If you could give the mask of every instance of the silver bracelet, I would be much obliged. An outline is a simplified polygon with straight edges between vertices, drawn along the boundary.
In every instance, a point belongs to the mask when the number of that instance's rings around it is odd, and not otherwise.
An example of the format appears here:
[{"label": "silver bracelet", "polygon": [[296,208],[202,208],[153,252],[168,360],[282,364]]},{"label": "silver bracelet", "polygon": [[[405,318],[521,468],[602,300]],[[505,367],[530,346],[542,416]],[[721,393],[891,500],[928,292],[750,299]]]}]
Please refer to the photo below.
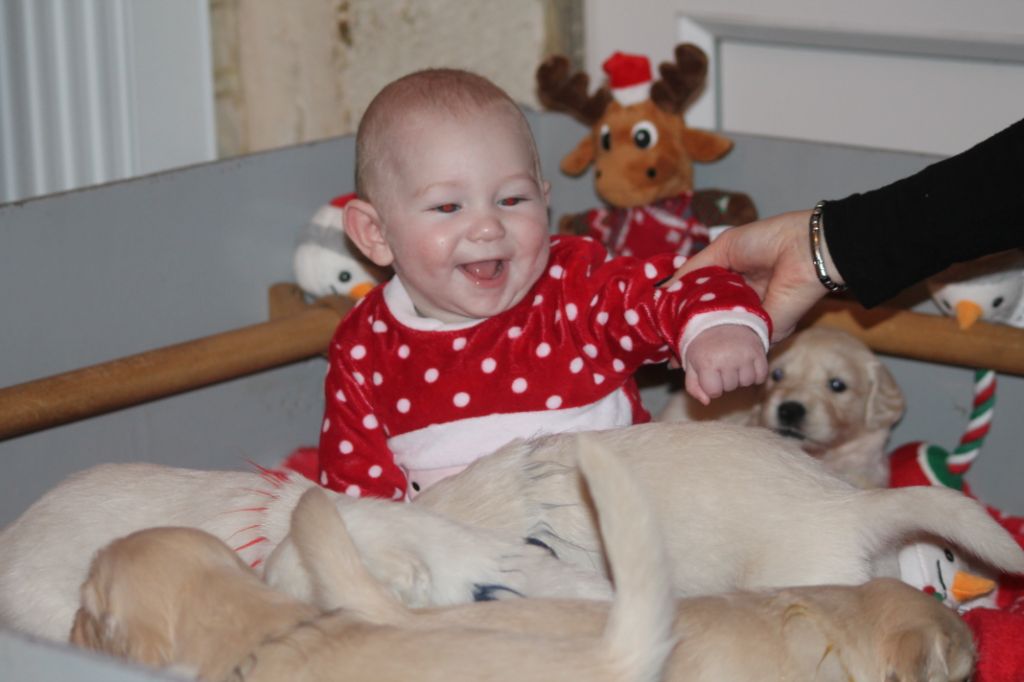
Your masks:
[{"label": "silver bracelet", "polygon": [[818,278],[822,285],[831,292],[841,292],[847,289],[846,284],[839,284],[830,277],[827,271],[822,253],[823,236],[822,231],[822,214],[826,201],[818,201],[813,210],[809,222],[809,233],[813,264]]}]

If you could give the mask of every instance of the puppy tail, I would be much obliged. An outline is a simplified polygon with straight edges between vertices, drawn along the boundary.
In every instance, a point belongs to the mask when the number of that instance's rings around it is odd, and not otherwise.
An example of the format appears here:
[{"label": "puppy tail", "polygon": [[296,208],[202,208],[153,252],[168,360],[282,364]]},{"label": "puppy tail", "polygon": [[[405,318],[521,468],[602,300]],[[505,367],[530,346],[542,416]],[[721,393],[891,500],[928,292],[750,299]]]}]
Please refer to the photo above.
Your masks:
[{"label": "puppy tail", "polygon": [[872,549],[878,550],[887,545],[902,544],[909,538],[924,533],[942,538],[975,557],[991,567],[1007,573],[1024,574],[1024,551],[1004,528],[998,524],[979,502],[957,491],[937,486],[917,486],[904,488],[864,491],[871,501],[867,535],[879,544]]},{"label": "puppy tail", "polygon": [[578,459],[597,511],[600,528],[616,590],[603,640],[603,653],[630,680],[657,680],[676,642],[673,632],[676,604],[664,543],[653,507],[645,498],[641,488],[627,468],[612,452],[589,436],[579,435],[577,439]]},{"label": "puppy tail", "polygon": [[311,579],[318,602],[329,609],[343,608],[357,612],[368,621],[381,624],[398,624],[410,618],[410,612],[373,577],[362,562],[360,555],[335,505],[324,491],[318,487],[311,487],[305,492],[292,512],[290,534],[300,560]]}]

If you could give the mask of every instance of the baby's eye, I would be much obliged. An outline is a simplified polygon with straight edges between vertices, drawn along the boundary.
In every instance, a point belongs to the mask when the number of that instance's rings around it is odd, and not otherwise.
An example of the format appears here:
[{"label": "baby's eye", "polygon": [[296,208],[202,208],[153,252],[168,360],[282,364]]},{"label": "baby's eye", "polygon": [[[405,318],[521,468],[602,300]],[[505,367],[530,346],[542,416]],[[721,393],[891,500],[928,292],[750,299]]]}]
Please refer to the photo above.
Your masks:
[{"label": "baby's eye", "polygon": [[444,213],[448,214],[456,212],[459,208],[459,205],[455,203],[446,203],[435,206],[432,210],[440,213]]},{"label": "baby's eye", "polygon": [[525,201],[526,201],[525,197],[517,196],[512,196],[514,197],[509,197],[499,200],[499,205],[507,207],[515,206]]}]

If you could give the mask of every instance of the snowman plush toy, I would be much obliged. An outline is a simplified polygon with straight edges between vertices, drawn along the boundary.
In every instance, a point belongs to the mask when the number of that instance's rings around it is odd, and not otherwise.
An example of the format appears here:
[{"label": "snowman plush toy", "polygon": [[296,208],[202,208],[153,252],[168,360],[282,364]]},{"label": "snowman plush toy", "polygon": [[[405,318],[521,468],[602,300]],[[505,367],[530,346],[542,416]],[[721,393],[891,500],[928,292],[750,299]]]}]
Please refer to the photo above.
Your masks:
[{"label": "snowman plush toy", "polygon": [[293,255],[294,275],[299,286],[311,299],[331,295],[343,295],[358,299],[367,294],[382,278],[383,273],[379,272],[375,266],[352,255],[344,231],[344,207],[356,194],[345,194],[334,198],[327,204],[318,209],[311,220],[300,232]]}]

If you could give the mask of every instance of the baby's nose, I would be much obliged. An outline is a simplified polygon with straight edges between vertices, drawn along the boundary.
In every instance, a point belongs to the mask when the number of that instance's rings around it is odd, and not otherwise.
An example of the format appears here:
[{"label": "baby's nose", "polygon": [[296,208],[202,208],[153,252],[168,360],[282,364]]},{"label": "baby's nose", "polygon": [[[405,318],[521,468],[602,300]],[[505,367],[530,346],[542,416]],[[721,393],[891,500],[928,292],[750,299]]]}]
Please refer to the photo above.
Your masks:
[{"label": "baby's nose", "polygon": [[473,241],[487,241],[501,238],[505,233],[501,220],[496,216],[491,213],[483,213],[477,216],[472,225],[469,236]]}]

